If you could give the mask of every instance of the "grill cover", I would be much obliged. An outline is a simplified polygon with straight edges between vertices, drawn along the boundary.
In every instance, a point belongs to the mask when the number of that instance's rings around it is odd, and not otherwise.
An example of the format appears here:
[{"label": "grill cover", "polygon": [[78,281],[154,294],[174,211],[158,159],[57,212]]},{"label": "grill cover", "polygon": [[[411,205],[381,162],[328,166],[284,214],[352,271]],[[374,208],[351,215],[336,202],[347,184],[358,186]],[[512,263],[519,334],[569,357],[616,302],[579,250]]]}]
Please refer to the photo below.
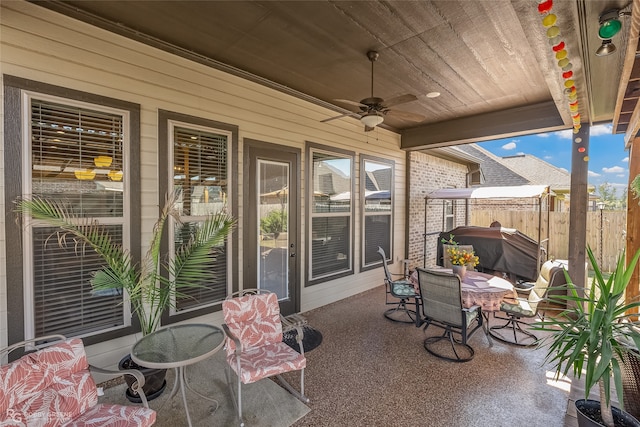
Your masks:
[{"label": "grill cover", "polygon": [[513,274],[523,279],[533,281],[537,280],[538,245],[537,241],[514,229],[494,227],[460,226],[449,231],[440,233],[438,241],[437,258],[438,265],[443,265],[443,248],[442,239],[449,240],[450,234],[454,235],[454,240],[461,245],[473,245],[475,253],[479,258],[479,263],[477,267],[480,271],[499,271]]}]

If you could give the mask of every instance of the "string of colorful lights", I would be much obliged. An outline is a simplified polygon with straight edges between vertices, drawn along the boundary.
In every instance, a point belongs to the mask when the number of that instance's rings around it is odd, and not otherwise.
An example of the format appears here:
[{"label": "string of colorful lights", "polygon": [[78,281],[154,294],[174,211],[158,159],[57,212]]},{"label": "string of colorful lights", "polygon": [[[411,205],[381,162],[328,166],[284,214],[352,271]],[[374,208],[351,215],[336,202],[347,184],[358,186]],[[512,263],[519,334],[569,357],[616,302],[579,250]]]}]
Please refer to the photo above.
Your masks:
[{"label": "string of colorful lights", "polygon": [[[546,34],[558,65],[561,70],[561,74],[564,81],[564,92],[566,96],[573,123],[573,133],[576,134],[581,130],[581,118],[580,116],[576,83],[574,79],[573,66],[569,59],[569,54],[566,48],[566,43],[563,41],[556,14],[551,13],[553,6],[553,0],[541,0],[537,6],[538,11],[542,16],[542,24],[546,29]],[[579,146],[577,152],[584,153],[587,149],[583,146]],[[583,140],[578,137],[574,141],[579,144]],[[589,161],[588,156],[584,156],[584,161]]]}]

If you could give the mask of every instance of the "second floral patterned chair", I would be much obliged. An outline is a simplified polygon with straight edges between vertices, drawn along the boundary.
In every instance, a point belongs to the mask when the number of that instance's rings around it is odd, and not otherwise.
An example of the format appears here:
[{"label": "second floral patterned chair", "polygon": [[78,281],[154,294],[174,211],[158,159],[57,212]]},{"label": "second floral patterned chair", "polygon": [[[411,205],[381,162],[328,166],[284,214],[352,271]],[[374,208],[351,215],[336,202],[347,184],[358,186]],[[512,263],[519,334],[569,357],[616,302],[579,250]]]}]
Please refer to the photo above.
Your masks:
[{"label": "second floral patterned chair", "polygon": [[[132,370],[113,372],[89,366],[82,340],[77,338],[67,339],[59,334],[20,342],[0,351],[0,360],[13,351],[34,349],[36,343],[43,343],[35,351],[29,352],[20,358],[4,365],[0,366],[0,426],[32,426],[53,427],[62,426],[129,427],[149,427],[156,422],[156,411],[149,409],[143,390],[144,378],[140,372]],[[137,378],[132,388],[138,392],[144,406],[127,406],[104,403],[98,403],[97,387],[89,369],[95,372],[112,376],[122,376],[124,372]]]},{"label": "second floral patterned chair", "polygon": [[[241,426],[243,427],[241,386],[275,375],[285,388],[304,403],[308,403],[309,399],[304,395],[304,370],[306,363],[302,341],[303,329],[298,327],[297,336],[300,353],[282,341],[282,326],[277,294],[265,290],[247,289],[233,294],[224,301],[222,307],[225,322],[222,326],[227,336],[226,351],[228,364],[237,376],[237,392],[235,401]],[[281,374],[292,371],[300,371],[300,391],[295,390],[282,378]],[[226,376],[231,387],[230,375]]]}]

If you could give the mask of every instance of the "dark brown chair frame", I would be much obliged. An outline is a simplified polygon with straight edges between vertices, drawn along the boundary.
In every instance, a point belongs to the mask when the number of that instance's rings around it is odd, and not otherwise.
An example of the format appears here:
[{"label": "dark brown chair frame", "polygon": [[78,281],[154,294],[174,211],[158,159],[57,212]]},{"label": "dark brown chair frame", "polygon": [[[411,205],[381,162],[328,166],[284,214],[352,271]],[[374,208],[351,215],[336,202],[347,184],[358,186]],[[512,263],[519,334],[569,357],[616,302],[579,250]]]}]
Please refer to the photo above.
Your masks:
[{"label": "dark brown chair frame", "polygon": [[[478,329],[483,328],[483,317],[481,307],[476,305],[469,308],[463,308],[462,301],[461,282],[459,276],[448,271],[432,270],[417,268],[422,304],[423,318],[425,331],[431,324],[444,329],[443,335],[439,336],[429,337],[424,340],[424,348],[431,354],[439,358],[456,362],[466,362],[472,359],[475,352],[467,341]],[[448,339],[450,343],[455,357],[450,357],[434,350],[432,346],[443,339]],[[465,357],[461,356],[458,351],[461,346],[471,355]],[[455,338],[454,334],[460,335],[459,339]],[[468,318],[472,313],[472,319]]]},{"label": "dark brown chair frame", "polygon": [[[384,269],[386,293],[385,298],[385,304],[395,306],[384,312],[384,316],[390,320],[403,323],[415,323],[417,328],[422,324],[419,312],[420,298],[419,292],[416,291],[414,286],[405,274],[396,274],[404,278],[399,280],[393,280],[392,275],[389,271],[387,266],[386,255],[382,248],[378,247],[378,252],[382,259],[382,265]],[[415,310],[408,307],[412,298],[414,300]],[[397,317],[398,312],[406,317]]]}]

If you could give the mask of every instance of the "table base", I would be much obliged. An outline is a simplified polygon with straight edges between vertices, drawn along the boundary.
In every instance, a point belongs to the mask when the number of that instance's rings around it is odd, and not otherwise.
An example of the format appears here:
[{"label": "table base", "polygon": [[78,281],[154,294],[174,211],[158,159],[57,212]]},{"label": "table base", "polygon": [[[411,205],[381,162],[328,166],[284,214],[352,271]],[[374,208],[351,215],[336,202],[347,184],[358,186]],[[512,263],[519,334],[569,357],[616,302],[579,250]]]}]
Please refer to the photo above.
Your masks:
[{"label": "table base", "polygon": [[177,393],[179,389],[180,390],[182,397],[184,407],[189,427],[192,427],[192,424],[187,402],[186,393],[186,389],[188,389],[193,393],[197,395],[201,398],[208,400],[215,403],[215,409],[211,412],[215,412],[219,405],[218,401],[203,395],[197,391],[192,388],[189,384],[186,378],[185,370],[186,366],[181,366],[174,369],[176,379],[170,395],[168,399],[172,399]]}]

